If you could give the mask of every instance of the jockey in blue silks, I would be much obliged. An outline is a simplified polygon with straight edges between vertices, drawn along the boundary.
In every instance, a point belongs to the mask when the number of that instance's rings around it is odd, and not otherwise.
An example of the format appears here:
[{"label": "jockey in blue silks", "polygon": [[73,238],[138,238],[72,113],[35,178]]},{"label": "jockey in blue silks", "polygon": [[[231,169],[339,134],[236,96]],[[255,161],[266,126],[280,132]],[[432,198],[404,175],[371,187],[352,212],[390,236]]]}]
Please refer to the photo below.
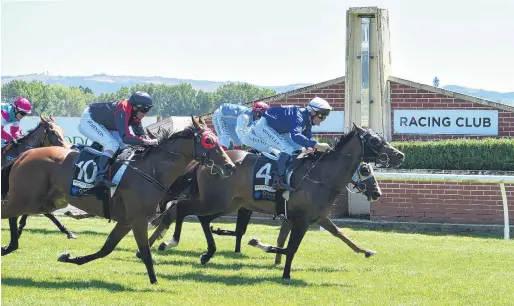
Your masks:
[{"label": "jockey in blue silks", "polygon": [[[269,150],[278,155],[278,165],[276,181],[278,187],[291,191],[292,189],[285,180],[285,174],[287,170],[294,168],[294,162],[297,156],[294,153],[302,148],[313,149],[323,152],[331,148],[328,143],[318,143],[312,136],[312,125],[320,125],[328,116],[332,108],[326,100],[316,97],[310,101],[307,107],[293,106],[285,106],[271,107],[265,111],[262,117],[253,128],[253,133],[269,146]],[[289,162],[292,156],[292,162]]]}]

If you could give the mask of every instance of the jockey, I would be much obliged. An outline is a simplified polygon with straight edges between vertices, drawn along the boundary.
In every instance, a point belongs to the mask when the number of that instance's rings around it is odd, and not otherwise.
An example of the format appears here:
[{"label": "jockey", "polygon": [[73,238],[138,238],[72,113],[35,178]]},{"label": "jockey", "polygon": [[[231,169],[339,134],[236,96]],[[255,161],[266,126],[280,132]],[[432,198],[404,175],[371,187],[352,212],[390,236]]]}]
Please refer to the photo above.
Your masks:
[{"label": "jockey", "polygon": [[233,150],[242,149],[242,140],[245,136],[250,126],[261,117],[265,110],[270,106],[263,102],[256,102],[251,109],[245,106],[234,104],[224,103],[213,113],[212,120],[217,134],[224,150],[227,150],[230,145],[230,139],[233,143]]},{"label": "jockey", "polygon": [[[327,143],[318,143],[312,136],[312,125],[320,125],[327,117],[332,109],[328,102],[322,98],[316,97],[310,101],[306,108],[297,106],[287,106],[271,107],[264,113],[262,118],[255,124],[253,132],[263,141],[267,143],[271,151],[275,151],[275,154],[279,156],[278,161],[277,177],[275,177],[278,187],[291,191],[293,190],[286,182],[285,178],[286,171],[294,167],[294,162],[296,159],[295,151],[305,148],[312,148],[323,152],[331,148]],[[287,166],[292,156],[292,163]]]},{"label": "jockey", "polygon": [[[26,115],[31,113],[31,103],[25,98],[19,97],[11,104],[1,104],[1,130],[2,148],[11,140],[16,143],[16,139],[21,136],[21,131],[19,125],[21,119]],[[3,129],[9,124],[11,125],[10,130],[10,134]]]},{"label": "jockey", "polygon": [[[114,102],[93,103],[86,108],[82,115],[78,129],[85,136],[93,141],[100,143],[103,147],[103,154],[99,162],[97,175],[95,181],[95,186],[103,183],[108,187],[113,187],[117,185],[108,180],[105,176],[114,155],[123,144],[136,145],[158,145],[158,139],[148,139],[143,128],[141,121],[153,106],[152,98],[145,92],[139,91],[132,94],[129,98]],[[130,134],[129,125],[132,129],[134,135]]]}]

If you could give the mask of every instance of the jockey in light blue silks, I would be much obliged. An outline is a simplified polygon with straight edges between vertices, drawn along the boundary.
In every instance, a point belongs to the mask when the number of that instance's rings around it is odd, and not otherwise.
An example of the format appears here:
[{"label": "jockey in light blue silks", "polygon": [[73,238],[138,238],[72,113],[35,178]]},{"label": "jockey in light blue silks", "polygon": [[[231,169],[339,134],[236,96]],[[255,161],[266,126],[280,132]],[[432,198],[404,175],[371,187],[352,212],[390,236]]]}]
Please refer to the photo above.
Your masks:
[{"label": "jockey in light blue silks", "polygon": [[212,118],[216,133],[224,150],[227,150],[230,146],[231,139],[233,144],[233,150],[242,149],[243,138],[247,137],[247,130],[253,125],[256,120],[260,119],[265,110],[269,108],[268,104],[261,102],[257,102],[251,108],[241,105],[225,103],[223,104],[213,113]]},{"label": "jockey in light blue silks", "polygon": [[[273,152],[278,156],[277,175],[275,178],[278,187],[290,191],[294,190],[285,182],[285,174],[287,170],[294,168],[294,162],[296,159],[295,151],[303,149],[314,149],[323,152],[331,148],[327,143],[318,143],[312,136],[312,125],[320,125],[327,117],[332,109],[328,102],[322,98],[316,97],[310,101],[306,108],[298,106],[286,106],[270,107],[252,129],[254,134],[267,144],[268,148],[267,152]],[[292,156],[292,161],[287,165]],[[255,146],[249,143],[249,146],[253,147]]]}]

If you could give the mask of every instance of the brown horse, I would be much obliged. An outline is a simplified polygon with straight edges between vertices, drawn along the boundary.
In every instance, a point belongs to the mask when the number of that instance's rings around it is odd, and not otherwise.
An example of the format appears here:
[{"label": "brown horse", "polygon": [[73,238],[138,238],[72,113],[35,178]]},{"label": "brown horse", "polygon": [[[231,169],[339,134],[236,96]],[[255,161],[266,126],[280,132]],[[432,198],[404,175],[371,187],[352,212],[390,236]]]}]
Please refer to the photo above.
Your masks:
[{"label": "brown horse", "polygon": [[[159,202],[165,194],[165,186],[171,185],[189,163],[195,159],[206,165],[212,173],[224,175],[233,171],[235,167],[231,160],[221,148],[215,135],[205,127],[205,121],[193,118],[193,125],[171,135],[167,130],[159,136],[159,146],[145,148],[142,154],[135,157],[127,167],[126,172],[117,186],[117,190],[112,197],[109,214],[111,219],[117,222],[101,250],[93,254],[72,258],[67,253],[60,256],[59,261],[81,265],[109,255],[123,237],[132,229],[151,283],[157,282],[148,242],[147,224],[148,218],[154,216]],[[2,183],[8,182],[6,188],[2,187],[2,199],[8,191],[8,201],[2,203],[2,218],[9,218],[11,241],[8,247],[2,249],[2,256],[18,249],[18,237],[15,224],[19,215],[47,213],[66,206],[70,204],[87,212],[106,217],[103,202],[92,196],[83,196],[78,198],[70,196],[70,188],[79,152],[59,147],[34,148],[24,153],[12,163],[2,168]],[[31,183],[32,189],[24,189],[20,182]],[[117,161],[113,168],[117,168],[121,164]]]},{"label": "brown horse", "polygon": [[[368,201],[373,202],[377,201],[381,195],[381,191],[375,176],[371,165],[363,163],[360,164],[351,181],[358,193],[361,193],[367,197]],[[240,252],[242,236],[244,236],[253,211],[241,207],[238,211],[236,226],[236,231],[231,231],[220,229],[214,230],[211,225],[211,232],[215,234],[229,236],[236,236],[236,243],[235,252]],[[357,253],[364,253],[366,258],[372,256],[377,253],[372,250],[367,250],[360,247],[347,237],[333,223],[328,217],[315,220],[318,224],[343,241]],[[186,216],[181,214],[182,210],[178,210],[176,224],[174,234],[168,243],[161,243],[158,249],[161,251],[178,246],[180,239],[183,222]],[[188,174],[182,176],[172,185],[172,189],[177,191],[185,189],[185,185],[181,188],[177,186],[182,183],[187,184],[194,175],[194,170],[200,165],[196,164],[186,169]],[[220,213],[208,216],[197,216],[202,226],[208,228],[210,223],[220,216]],[[280,231],[280,235],[277,241],[279,242],[286,238],[289,233],[286,229],[289,228],[290,223],[284,220]],[[208,246],[208,250],[216,250],[215,244]],[[214,254],[207,254],[204,259],[210,258]],[[172,194],[168,194],[167,199],[174,196]],[[278,243],[279,247],[283,247],[283,241],[282,244]],[[282,237],[285,232],[286,236]]]},{"label": "brown horse", "polygon": [[[286,249],[269,246],[264,247],[267,252],[285,254],[287,258],[282,278],[289,279],[292,260],[310,224],[317,221],[326,228],[340,236],[338,229],[327,217],[333,203],[342,188],[348,185],[361,161],[372,162],[379,161],[387,167],[400,165],[403,161],[404,155],[371,130],[354,126],[353,130],[342,137],[330,153],[317,153],[314,159],[303,159],[290,179],[295,189],[289,196],[287,214],[291,228],[291,236]],[[228,154],[238,166],[234,175],[228,179],[220,180],[208,175],[208,170],[201,166],[193,170],[192,184],[186,194],[154,221],[159,225],[149,240],[151,246],[166,228],[180,216],[192,215],[201,216],[209,216],[202,225],[209,247],[208,252],[202,255],[201,261],[204,265],[215,252],[215,245],[209,225],[214,218],[231,213],[242,207],[254,211],[271,214],[275,213],[275,203],[271,201],[255,201],[253,193],[254,166],[258,156],[242,151],[229,151]],[[178,184],[178,190],[172,187],[169,194],[162,202],[173,200],[183,191],[183,184]],[[252,241],[257,246],[259,241]]]},{"label": "brown horse", "polygon": [[[28,130],[26,134],[20,138],[16,142],[10,141],[2,150],[2,157],[1,162],[2,166],[14,159],[27,150],[39,147],[56,146],[61,146],[69,149],[72,145],[65,140],[62,128],[57,124],[51,115],[48,119],[40,115],[40,123],[35,128]],[[70,231],[51,213],[43,214],[48,218],[58,227],[60,231],[67,235],[67,239],[75,239],[76,235]],[[23,215],[20,220],[20,224],[18,230],[18,234],[20,236],[26,224],[27,215]]]}]

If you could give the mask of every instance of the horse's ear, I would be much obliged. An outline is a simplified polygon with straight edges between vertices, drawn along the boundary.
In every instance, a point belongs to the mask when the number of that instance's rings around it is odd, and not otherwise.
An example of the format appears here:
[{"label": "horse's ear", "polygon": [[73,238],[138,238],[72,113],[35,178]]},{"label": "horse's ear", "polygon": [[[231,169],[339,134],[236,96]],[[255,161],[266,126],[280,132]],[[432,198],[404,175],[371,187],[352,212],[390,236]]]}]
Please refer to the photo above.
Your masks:
[{"label": "horse's ear", "polygon": [[147,128],[149,127],[145,128],[146,134],[147,134],[151,137],[150,138],[154,139],[155,137],[155,135]]},{"label": "horse's ear", "polygon": [[199,124],[197,118],[195,118],[192,114],[191,116],[193,123],[194,127],[199,127]]},{"label": "horse's ear", "polygon": [[199,122],[204,126],[206,126],[206,124],[205,120],[203,116],[200,116],[199,118]]},{"label": "horse's ear", "polygon": [[49,117],[50,121],[55,123],[55,119],[54,119],[53,115],[49,115],[51,116]]}]

